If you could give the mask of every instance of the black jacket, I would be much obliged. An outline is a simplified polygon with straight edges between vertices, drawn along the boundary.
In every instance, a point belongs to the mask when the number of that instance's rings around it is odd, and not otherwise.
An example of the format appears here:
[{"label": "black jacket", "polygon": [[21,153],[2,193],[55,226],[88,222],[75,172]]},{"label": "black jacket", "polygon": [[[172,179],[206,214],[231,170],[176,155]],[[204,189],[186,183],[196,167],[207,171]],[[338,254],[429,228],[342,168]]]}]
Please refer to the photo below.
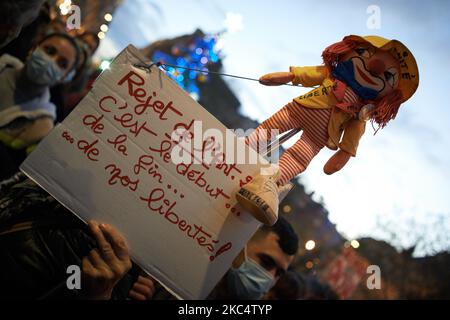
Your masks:
[{"label": "black jacket", "polygon": [[[81,266],[81,261],[96,245],[95,241],[84,223],[66,209],[47,193],[20,173],[18,178],[14,181],[0,185],[0,299],[72,299],[83,298],[82,290],[69,290],[66,285],[68,265],[76,265]],[[140,270],[134,264],[132,269],[118,284],[113,293],[113,299],[125,299],[132,285],[136,280]]]}]

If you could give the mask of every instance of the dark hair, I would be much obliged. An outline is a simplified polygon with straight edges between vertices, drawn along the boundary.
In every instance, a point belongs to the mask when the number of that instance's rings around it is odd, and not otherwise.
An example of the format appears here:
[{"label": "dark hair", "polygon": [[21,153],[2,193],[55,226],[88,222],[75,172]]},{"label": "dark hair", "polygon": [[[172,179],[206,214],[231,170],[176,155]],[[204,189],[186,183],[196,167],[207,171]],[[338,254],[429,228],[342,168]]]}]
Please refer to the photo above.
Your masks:
[{"label": "dark hair", "polygon": [[66,40],[71,43],[71,44],[74,48],[76,53],[74,64],[70,70],[68,71],[76,70],[78,65],[81,54],[81,50],[74,38],[67,34],[63,33],[52,33],[42,38],[37,44],[38,45],[42,44],[45,41],[51,38],[56,37],[64,38]]},{"label": "dark hair", "polygon": [[289,255],[294,255],[298,250],[298,244],[299,240],[297,235],[291,225],[286,219],[279,215],[278,221],[272,226],[263,226],[258,230],[265,233],[273,232],[276,233],[279,237],[278,243],[283,252]]}]

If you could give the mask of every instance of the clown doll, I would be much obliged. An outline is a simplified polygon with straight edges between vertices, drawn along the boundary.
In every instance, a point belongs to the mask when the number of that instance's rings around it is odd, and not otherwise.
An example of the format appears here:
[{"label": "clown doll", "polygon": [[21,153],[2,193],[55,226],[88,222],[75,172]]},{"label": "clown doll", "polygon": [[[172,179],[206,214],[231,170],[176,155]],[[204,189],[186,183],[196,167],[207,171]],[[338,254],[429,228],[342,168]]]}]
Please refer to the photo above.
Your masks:
[{"label": "clown doll", "polygon": [[367,119],[377,124],[379,129],[385,127],[388,122],[395,118],[401,104],[410,98],[418,87],[419,76],[416,61],[407,47],[397,40],[390,40],[377,36],[359,36],[352,35],[344,37],[342,41],[328,46],[322,54],[324,65],[311,67],[291,67],[289,72],[281,72],[266,74],[259,79],[261,83],[267,85],[280,85],[290,82],[308,87],[319,86],[309,92],[296,98],[260,125],[247,139],[247,143],[257,150],[260,141],[270,139],[270,129],[276,129],[281,133],[294,129],[302,129],[302,134],[299,140],[282,155],[277,166],[272,164],[272,173],[258,176],[239,190],[236,196],[238,202],[264,224],[273,225],[277,219],[280,194],[289,189],[288,182],[305,170],[311,161],[324,146],[337,151],[324,166],[324,173],[332,174],[343,168],[350,158],[355,156],[360,139],[364,133]]}]

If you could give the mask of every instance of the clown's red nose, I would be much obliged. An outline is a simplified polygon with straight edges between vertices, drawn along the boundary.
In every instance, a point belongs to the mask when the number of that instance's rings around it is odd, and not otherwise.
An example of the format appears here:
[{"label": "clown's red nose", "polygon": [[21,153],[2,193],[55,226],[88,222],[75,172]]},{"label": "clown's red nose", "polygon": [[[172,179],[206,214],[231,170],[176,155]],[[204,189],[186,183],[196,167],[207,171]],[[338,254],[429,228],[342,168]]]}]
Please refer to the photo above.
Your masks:
[{"label": "clown's red nose", "polygon": [[385,65],[383,61],[379,59],[372,59],[368,64],[368,69],[371,73],[375,75],[379,75],[383,73],[385,70]]}]

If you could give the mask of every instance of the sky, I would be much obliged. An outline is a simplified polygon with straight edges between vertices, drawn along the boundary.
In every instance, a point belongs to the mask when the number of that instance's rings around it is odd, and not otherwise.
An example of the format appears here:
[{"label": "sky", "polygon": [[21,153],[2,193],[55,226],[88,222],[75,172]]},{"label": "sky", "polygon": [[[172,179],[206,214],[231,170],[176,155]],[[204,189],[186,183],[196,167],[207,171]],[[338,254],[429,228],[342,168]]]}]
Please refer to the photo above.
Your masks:
[{"label": "sky", "polygon": [[[112,57],[130,43],[138,47],[143,47],[154,41],[190,33],[200,27],[206,34],[229,30],[222,37],[223,72],[255,78],[270,72],[288,70],[289,66],[321,65],[321,53],[326,46],[340,40],[347,34],[376,35],[403,41],[413,53],[419,66],[420,82],[416,95],[402,105],[396,119],[374,136],[369,124],[359,147],[357,157],[352,159],[343,170],[331,176],[324,175],[322,167],[333,153],[325,147],[299,179],[318,201],[322,201],[329,212],[329,218],[347,238],[370,236],[388,240],[404,247],[414,242],[415,235],[425,236],[437,250],[450,248],[450,238],[439,239],[438,234],[450,234],[450,152],[450,108],[446,99],[450,89],[450,1],[406,1],[324,0],[320,1],[256,0],[190,0],[178,1],[127,0],[115,13],[109,30],[99,49],[98,56]],[[304,88],[262,86],[256,82],[227,78],[226,80],[242,103],[242,113],[261,122],[295,97],[308,91]],[[386,230],[391,230],[398,235],[393,240]],[[419,255],[431,253],[425,249]],[[374,15],[373,6],[380,12]]]}]

